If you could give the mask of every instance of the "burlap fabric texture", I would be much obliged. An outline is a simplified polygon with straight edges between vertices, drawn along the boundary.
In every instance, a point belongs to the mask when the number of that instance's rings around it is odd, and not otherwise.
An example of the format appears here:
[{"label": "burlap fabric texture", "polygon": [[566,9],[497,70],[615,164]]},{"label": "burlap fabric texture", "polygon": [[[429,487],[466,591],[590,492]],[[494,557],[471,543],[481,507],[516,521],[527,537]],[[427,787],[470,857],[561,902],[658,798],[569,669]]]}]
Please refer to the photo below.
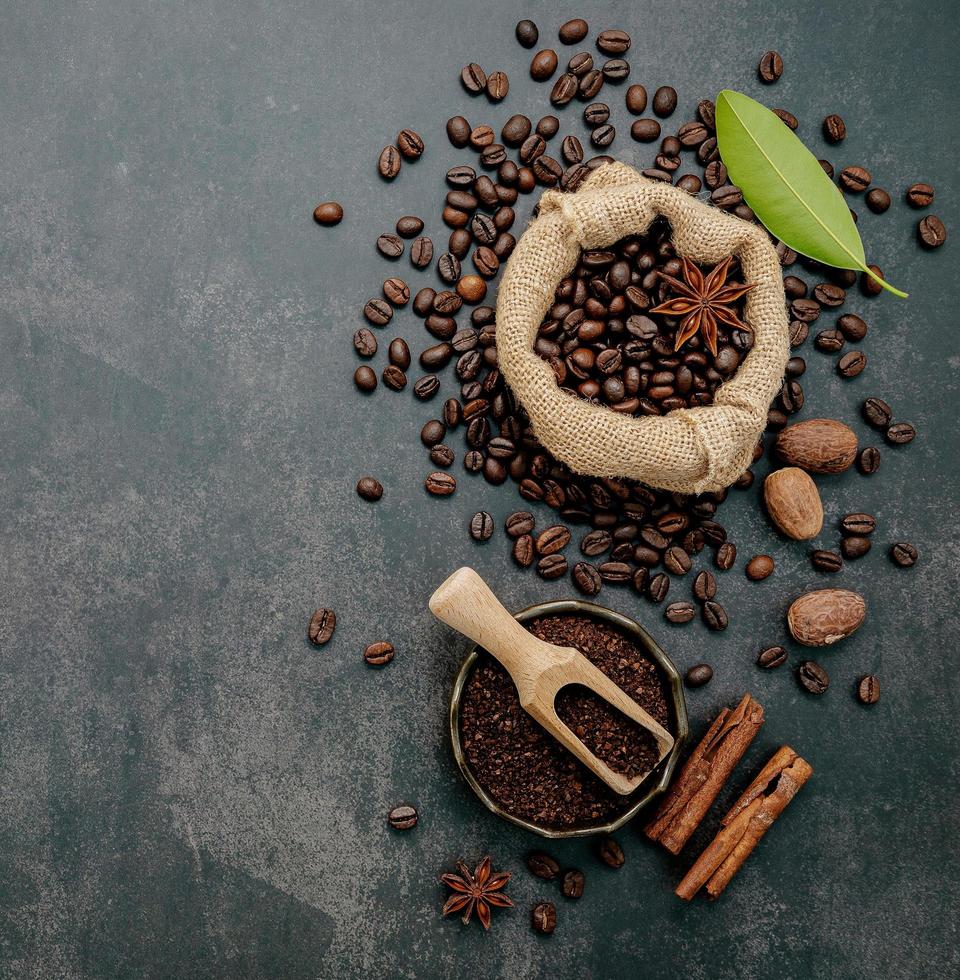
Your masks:
[{"label": "burlap fabric texture", "polygon": [[[768,407],[780,388],[789,351],[788,326],[780,263],[765,230],[700,202],[674,186],[642,177],[635,169],[620,163],[609,163],[595,170],[574,194],[548,190],[541,198],[539,214],[519,241],[502,278],[497,301],[497,350],[502,374],[529,415],[535,435],[552,454],[580,474],[598,477],[625,477],[668,490],[689,494],[720,490],[732,484],[750,464],[758,438],[765,428]],[[677,254],[711,265],[734,253],[739,257],[745,281],[759,284],[746,296],[745,319],[754,334],[754,346],[733,377],[718,388],[713,405],[673,411],[664,416],[628,417],[560,390],[550,365],[532,351],[538,328],[554,299],[555,287],[576,265],[580,250],[603,248],[628,235],[644,232],[659,214],[669,219]]]}]

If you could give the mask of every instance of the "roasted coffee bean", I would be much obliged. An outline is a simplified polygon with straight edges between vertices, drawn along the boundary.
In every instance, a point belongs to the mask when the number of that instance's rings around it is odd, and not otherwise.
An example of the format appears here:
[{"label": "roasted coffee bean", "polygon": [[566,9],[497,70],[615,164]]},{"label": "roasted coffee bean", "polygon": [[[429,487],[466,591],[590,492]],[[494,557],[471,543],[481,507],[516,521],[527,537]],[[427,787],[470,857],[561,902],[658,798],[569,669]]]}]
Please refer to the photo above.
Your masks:
[{"label": "roasted coffee bean", "polygon": [[871,705],[877,703],[880,698],[880,683],[878,678],[874,675],[864,675],[858,682],[856,692],[857,697],[860,702],[866,705]]},{"label": "roasted coffee bean", "polygon": [[461,265],[459,260],[451,253],[447,252],[440,256],[437,266],[438,273],[443,281],[449,284],[453,284],[459,279],[461,272]]},{"label": "roasted coffee bean", "polygon": [[522,114],[515,114],[505,123],[501,131],[501,138],[506,145],[513,146],[518,146],[530,135],[532,127],[530,119]]},{"label": "roasted coffee bean", "polygon": [[376,326],[384,326],[391,320],[393,313],[392,309],[387,302],[377,298],[368,301],[364,307],[363,313],[368,322]]},{"label": "roasted coffee bean", "polygon": [[873,213],[880,214],[885,213],[889,208],[892,202],[890,194],[882,188],[874,187],[867,194],[865,199],[868,207]]},{"label": "roasted coffee bean", "polygon": [[870,263],[867,267],[874,275],[870,275],[866,272],[860,273],[860,288],[862,293],[866,296],[871,297],[878,296],[884,289],[874,277],[883,278],[882,270],[877,265]]},{"label": "roasted coffee bean", "polygon": [[626,106],[629,112],[634,115],[642,115],[646,110],[648,102],[648,97],[646,88],[640,84],[634,84],[628,88],[625,96]]},{"label": "roasted coffee bean", "polygon": [[394,391],[400,391],[404,389],[407,383],[407,378],[405,372],[400,368],[395,365],[391,364],[384,368],[381,377],[385,385]]},{"label": "roasted coffee bean", "polygon": [[662,86],[656,90],[653,97],[652,106],[654,113],[659,117],[664,118],[670,116],[675,110],[677,106],[678,98],[676,90],[670,86]]},{"label": "roasted coffee bean", "polygon": [[423,154],[424,148],[424,143],[422,139],[416,132],[408,128],[399,132],[396,145],[402,155],[408,160],[416,160]]},{"label": "roasted coffee bean", "polygon": [[868,535],[873,533],[876,528],[876,519],[870,514],[859,512],[845,514],[840,521],[840,528],[842,533],[856,535]]},{"label": "roasted coffee bean", "polygon": [[557,553],[567,546],[571,538],[571,533],[568,527],[561,525],[552,525],[541,532],[536,539],[537,552],[542,555],[551,555]]},{"label": "roasted coffee bean", "polygon": [[503,100],[507,95],[509,91],[509,80],[507,74],[500,70],[496,70],[487,77],[486,86],[486,92],[491,101],[498,102]]},{"label": "roasted coffee bean", "polygon": [[366,476],[359,479],[356,486],[356,492],[361,498],[370,502],[378,501],[383,496],[383,487],[378,480],[370,476]]},{"label": "roasted coffee bean", "polygon": [[533,56],[530,66],[530,75],[536,81],[545,81],[552,77],[558,65],[558,58],[556,52],[551,49],[544,49],[539,51]]},{"label": "roasted coffee bean", "polygon": [[433,245],[432,241],[429,237],[423,236],[414,240],[411,245],[411,260],[414,266],[421,268],[425,268],[431,264],[433,257]]},{"label": "roasted coffee bean", "polygon": [[383,179],[392,180],[399,174],[401,167],[401,157],[400,153],[396,147],[392,145],[387,145],[381,152],[378,159],[378,170]]},{"label": "roasted coffee bean", "polygon": [[551,104],[558,106],[563,106],[569,103],[577,93],[578,89],[578,82],[577,77],[569,73],[564,73],[559,76],[552,89],[550,99]]},{"label": "roasted coffee bean", "polygon": [[368,365],[362,365],[356,369],[354,376],[354,382],[357,388],[365,393],[369,393],[376,389],[378,382],[376,374]]},{"label": "roasted coffee bean", "polygon": [[918,558],[918,550],[911,544],[904,542],[899,542],[892,545],[889,552],[891,560],[897,565],[904,568],[913,566],[916,562]]},{"label": "roasted coffee bean", "polygon": [[697,688],[702,686],[709,682],[713,676],[713,670],[711,666],[705,663],[701,663],[688,669],[685,675],[685,683],[688,688]]},{"label": "roasted coffee bean", "polygon": [[583,149],[581,143],[575,136],[569,135],[564,138],[561,147],[561,151],[562,155],[568,164],[578,163],[583,160]]},{"label": "roasted coffee bean", "polygon": [[702,604],[701,614],[703,621],[708,628],[715,631],[721,631],[727,628],[728,624],[728,618],[724,607],[720,604],[713,600],[708,600]]},{"label": "roasted coffee bean", "polygon": [[536,45],[539,38],[539,32],[536,24],[532,20],[524,19],[518,22],[515,29],[515,35],[519,43],[526,48],[531,48]]},{"label": "roasted coffee bean", "polygon": [[613,539],[608,531],[599,529],[588,532],[580,541],[580,548],[581,552],[589,557],[595,557],[609,550],[613,542]]},{"label": "roasted coffee bean", "polygon": [[841,538],[840,546],[841,552],[844,558],[848,560],[854,560],[863,556],[871,549],[871,542],[868,537],[852,535]]},{"label": "roasted coffee bean", "polygon": [[757,665],[765,669],[774,669],[780,666],[786,662],[788,655],[784,647],[780,646],[773,646],[764,649],[760,652],[757,658]]},{"label": "roasted coffee bean", "polygon": [[594,98],[598,94],[604,83],[604,77],[601,71],[594,69],[589,71],[579,79],[577,93],[579,98],[584,101]]},{"label": "roasted coffee bean", "polygon": [[912,442],[916,435],[914,427],[910,423],[904,422],[898,422],[891,425],[886,429],[885,436],[886,441],[893,445],[902,445]]},{"label": "roasted coffee bean", "polygon": [[719,160],[714,160],[707,165],[705,169],[704,180],[707,187],[711,190],[715,190],[727,183],[728,177],[726,166]]},{"label": "roasted coffee bean", "polygon": [[796,320],[801,320],[808,323],[814,322],[819,316],[821,312],[820,304],[816,300],[807,298],[797,298],[792,301],[790,305],[790,310],[792,318]]},{"label": "roasted coffee bean", "polygon": [[700,191],[702,187],[702,182],[696,175],[688,174],[683,176],[676,182],[676,186],[692,195],[697,195]]},{"label": "roasted coffee bean", "polygon": [[386,641],[379,641],[367,645],[363,652],[363,656],[366,663],[371,666],[384,666],[391,662],[395,655],[395,649],[392,644]]},{"label": "roasted coffee bean", "polygon": [[845,301],[845,290],[836,284],[830,283],[820,283],[815,286],[813,296],[824,307],[832,308],[841,306]]},{"label": "roasted coffee bean", "polygon": [[343,207],[337,202],[329,201],[317,205],[313,212],[313,218],[319,224],[327,226],[332,226],[340,223],[343,217]]},{"label": "roasted coffee bean", "polygon": [[653,119],[646,118],[642,118],[635,121],[631,126],[631,137],[638,142],[652,142],[656,140],[660,137],[661,129],[659,122]]},{"label": "roasted coffee bean", "polygon": [[470,535],[475,541],[484,542],[491,538],[494,530],[494,521],[491,515],[487,512],[483,511],[479,511],[470,519],[469,529]]},{"label": "roasted coffee bean", "polygon": [[[353,342],[356,352],[362,357],[371,358],[377,353],[378,345],[374,335],[368,328],[360,328],[354,335]],[[374,374],[374,386],[376,381]]]},{"label": "roasted coffee bean", "polygon": [[540,558],[537,563],[537,573],[543,578],[549,580],[561,578],[566,575],[568,567],[566,558],[561,554],[558,553],[554,554],[550,554]]},{"label": "roasted coffee bean", "polygon": [[453,493],[456,489],[456,479],[451,475],[441,471],[437,471],[430,474],[425,481],[425,487],[428,492],[436,496],[447,496]]},{"label": "roasted coffee bean", "polygon": [[478,94],[484,91],[486,86],[486,74],[480,65],[476,63],[470,63],[463,68],[460,75],[462,84],[467,91],[472,94]]},{"label": "roasted coffee bean", "polygon": [[842,558],[838,553],[828,550],[814,550],[811,554],[811,563],[816,570],[826,573],[835,573],[840,571],[843,566]]},{"label": "roasted coffee bean", "polygon": [[446,468],[454,464],[455,459],[455,455],[452,449],[445,445],[441,444],[431,447],[429,455],[431,461],[434,465]]},{"label": "roasted coffee bean", "polygon": [[464,467],[467,471],[472,473],[481,472],[484,468],[486,460],[483,453],[477,450],[471,450],[464,455]]},{"label": "roasted coffee bean", "polygon": [[891,407],[884,400],[874,397],[869,397],[863,403],[861,409],[864,420],[876,428],[884,429],[890,425],[893,415]]},{"label": "roasted coffee bean", "polygon": [[745,570],[747,577],[753,581],[760,581],[768,577],[773,573],[775,567],[773,558],[768,555],[756,555],[748,561]]},{"label": "roasted coffee bean", "polygon": [[797,675],[800,684],[809,694],[820,695],[825,693],[829,686],[829,676],[822,666],[814,661],[804,661],[798,666]]},{"label": "roasted coffee bean", "polygon": [[336,626],[336,614],[332,609],[324,608],[319,608],[312,615],[308,628],[308,637],[311,643],[318,647],[326,644],[333,636]]},{"label": "roasted coffee bean", "polygon": [[393,339],[390,344],[388,350],[388,355],[390,363],[405,371],[409,367],[411,359],[409,347],[404,339],[399,337]]},{"label": "roasted coffee bean", "polygon": [[603,863],[609,867],[614,869],[618,869],[622,867],[625,861],[625,856],[622,848],[618,842],[612,837],[606,837],[600,843],[598,850],[598,854]]},{"label": "roasted coffee bean", "polygon": [[457,115],[447,120],[446,127],[446,131],[451,144],[458,148],[466,147],[468,143],[471,130],[469,122],[462,116]]},{"label": "roasted coffee bean", "polygon": [[[730,184],[725,184],[711,191],[710,202],[719,208],[728,209],[734,207],[742,202],[742,191],[736,185]],[[805,302],[802,299],[795,302]]]},{"label": "roasted coffee bean", "polygon": [[830,144],[839,144],[846,137],[846,129],[844,121],[838,114],[831,114],[824,119],[822,125],[822,129],[824,137]]},{"label": "roasted coffee bean", "polygon": [[689,555],[679,546],[672,546],[665,552],[663,560],[664,565],[671,574],[679,576],[685,575],[690,570],[692,563]]},{"label": "roasted coffee bean", "polygon": [[520,511],[510,514],[505,521],[505,529],[507,534],[511,537],[518,538],[524,535],[530,535],[534,527],[535,522],[532,514],[527,511]]},{"label": "roasted coffee bean", "polygon": [[591,143],[599,147],[606,147],[610,145],[615,138],[616,132],[614,127],[609,124],[603,124],[594,129],[591,134]]},{"label": "roasted coffee bean", "polygon": [[650,578],[647,588],[647,594],[652,601],[659,603],[665,598],[669,590],[670,580],[668,575],[661,572]]},{"label": "roasted coffee bean", "polygon": [[[545,140],[551,139],[559,130],[560,123],[558,118],[553,115],[548,115],[541,118],[536,125],[534,131]],[[532,191],[532,185],[527,189]]]},{"label": "roasted coffee bean", "polygon": [[915,208],[924,208],[929,206],[933,203],[934,197],[934,189],[931,185],[924,183],[915,183],[908,188],[905,196],[908,204]]},{"label": "roasted coffee bean", "polygon": [[[481,302],[485,298],[487,291],[487,285],[481,277],[470,274],[462,277],[456,284],[457,294],[467,302],[472,304]],[[489,274],[494,274],[499,265],[499,258],[495,267],[488,262],[487,268],[494,268],[494,272]],[[495,259],[496,254],[492,253]]]},{"label": "roasted coffee bean", "polygon": [[418,821],[418,811],[412,806],[406,804],[402,804],[395,807],[390,810],[387,816],[388,824],[394,829],[402,831],[413,829],[416,825]]},{"label": "roasted coffee bean", "polygon": [[631,566],[625,562],[614,560],[602,563],[597,570],[601,578],[605,583],[612,584],[626,584],[630,582],[632,578],[633,570]]},{"label": "roasted coffee bean", "polygon": [[401,279],[397,277],[390,277],[384,281],[382,288],[385,297],[395,306],[404,306],[409,302],[410,296],[410,290],[408,285]]},{"label": "roasted coffee bean", "polygon": [[577,77],[581,77],[594,68],[594,63],[592,55],[587,52],[578,52],[568,61],[567,71]]},{"label": "roasted coffee bean", "polygon": [[868,327],[865,321],[860,317],[854,314],[845,314],[838,318],[837,325],[839,330],[848,341],[855,342],[861,341],[868,331]]},{"label": "roasted coffee bean", "polygon": [[722,570],[728,570],[735,564],[737,551],[736,547],[732,542],[724,541],[718,548],[715,557],[715,563],[718,568]]},{"label": "roasted coffee bean", "polygon": [[512,550],[512,555],[515,561],[522,567],[526,568],[533,564],[536,555],[534,541],[530,534],[526,533],[516,538]]},{"label": "roasted coffee bean", "polygon": [[865,369],[867,360],[866,356],[862,351],[854,350],[842,355],[837,364],[837,371],[842,377],[849,378],[856,377]]},{"label": "roasted coffee bean", "polygon": [[796,276],[792,275],[783,276],[783,286],[786,297],[791,300],[807,296],[808,290],[807,285],[803,280]]},{"label": "roasted coffee bean", "polygon": [[664,612],[665,617],[671,624],[686,624],[694,619],[696,611],[694,605],[687,601],[676,601],[667,605]]},{"label": "roasted coffee bean", "polygon": [[544,138],[538,134],[534,133],[525,140],[520,147],[519,154],[521,161],[527,164],[531,164],[545,152],[546,148],[546,142]]},{"label": "roasted coffee bean", "polygon": [[531,873],[542,880],[551,881],[556,879],[560,871],[560,867],[556,860],[546,853],[540,852],[532,852],[527,859],[527,866]]},{"label": "roasted coffee bean", "polygon": [[552,186],[556,184],[563,172],[562,166],[555,160],[545,155],[538,158],[533,165],[533,171],[538,181],[546,186]]},{"label": "roasted coffee bean", "polygon": [[789,325],[791,347],[795,348],[801,346],[806,340],[808,336],[809,330],[808,324],[800,320],[792,320]]},{"label": "roasted coffee bean", "polygon": [[872,475],[880,468],[881,456],[879,450],[874,447],[866,447],[860,451],[857,460],[857,467],[862,474],[867,475]]},{"label": "roasted coffee bean", "polygon": [[604,62],[601,69],[603,77],[606,81],[613,83],[618,83],[626,79],[630,73],[630,63],[621,58],[613,58]]},{"label": "roasted coffee bean", "polygon": [[842,169],[839,175],[839,182],[842,188],[847,191],[853,193],[858,193],[864,191],[871,184],[872,176],[869,171],[862,167],[856,166],[850,166]]},{"label": "roasted coffee bean", "polygon": [[500,164],[506,161],[507,157],[505,148],[502,144],[496,143],[491,143],[484,147],[480,157],[482,165],[489,168],[499,167]]},{"label": "roasted coffee bean", "polygon": [[381,234],[376,241],[376,247],[384,257],[391,259],[397,259],[403,254],[404,248],[403,242],[397,235],[391,234]]},{"label": "roasted coffee bean", "polygon": [[776,82],[781,76],[783,72],[783,63],[781,55],[776,50],[771,50],[764,53],[761,58],[758,67],[758,76],[760,80],[768,84]]},{"label": "roasted coffee bean", "polygon": [[795,131],[799,125],[797,117],[787,110],[780,108],[775,108],[772,110],[788,128]]},{"label": "roasted coffee bean", "polygon": [[693,594],[699,601],[703,602],[714,598],[717,591],[716,581],[712,573],[705,570],[698,572],[693,582]]},{"label": "roasted coffee bean", "polygon": [[677,133],[677,137],[683,147],[691,148],[700,145],[709,135],[707,128],[702,122],[697,121],[693,121],[684,124],[680,127]]},{"label": "roasted coffee bean", "polygon": [[574,566],[571,574],[574,585],[581,593],[589,597],[597,596],[602,587],[602,579],[596,567],[587,562],[577,562]]},{"label": "roasted coffee bean", "polygon": [[559,29],[558,36],[562,43],[567,44],[573,44],[583,40],[586,36],[589,30],[587,22],[581,18],[576,18],[568,21],[561,25]]},{"label": "roasted coffee bean", "polygon": [[561,891],[564,896],[569,899],[579,899],[583,895],[585,883],[585,877],[581,871],[574,869],[570,869],[564,873],[561,882]]},{"label": "roasted coffee bean", "polygon": [[598,49],[608,54],[620,55],[626,52],[631,47],[631,39],[629,34],[622,30],[614,29],[616,30],[604,30],[597,37],[596,42]]},{"label": "roasted coffee bean", "polygon": [[424,424],[421,430],[420,437],[423,444],[429,448],[443,441],[446,431],[446,427],[442,421],[438,420],[430,420]]},{"label": "roasted coffee bean", "polygon": [[932,215],[927,215],[917,224],[917,234],[921,245],[928,249],[938,248],[945,242],[947,235],[945,226],[939,217]]},{"label": "roasted coffee bean", "polygon": [[557,917],[555,905],[550,902],[540,902],[533,907],[531,914],[531,925],[534,930],[540,934],[549,935],[555,931],[557,923]]}]

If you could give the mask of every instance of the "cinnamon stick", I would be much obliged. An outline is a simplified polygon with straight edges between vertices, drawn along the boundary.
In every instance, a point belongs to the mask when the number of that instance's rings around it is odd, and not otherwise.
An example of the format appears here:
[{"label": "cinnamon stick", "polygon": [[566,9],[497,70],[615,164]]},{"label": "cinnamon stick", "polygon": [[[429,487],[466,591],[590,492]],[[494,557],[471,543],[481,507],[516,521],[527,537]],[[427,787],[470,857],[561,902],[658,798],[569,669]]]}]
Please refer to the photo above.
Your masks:
[{"label": "cinnamon stick", "polygon": [[756,735],[764,720],[762,707],[748,692],[733,710],[724,707],[684,766],[670,791],[645,829],[648,838],[661,844],[674,855],[679,853],[703,818],[731,773]]},{"label": "cinnamon stick", "polygon": [[708,894],[714,899],[722,892],[767,831],[813,772],[812,767],[788,746],[782,746],[771,758],[722,820],[720,831],[691,867],[676,889],[676,894],[686,900],[692,899],[699,889],[705,886]]}]

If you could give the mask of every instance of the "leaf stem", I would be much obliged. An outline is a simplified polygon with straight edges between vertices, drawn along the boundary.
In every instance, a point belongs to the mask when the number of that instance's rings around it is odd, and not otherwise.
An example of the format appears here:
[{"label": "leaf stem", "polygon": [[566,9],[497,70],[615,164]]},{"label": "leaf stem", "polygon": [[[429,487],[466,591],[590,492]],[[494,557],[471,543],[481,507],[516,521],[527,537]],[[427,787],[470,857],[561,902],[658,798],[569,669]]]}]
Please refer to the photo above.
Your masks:
[{"label": "leaf stem", "polygon": [[875,273],[865,264],[859,267],[874,280],[884,289],[898,297],[903,299],[908,298],[909,294],[896,288]]}]

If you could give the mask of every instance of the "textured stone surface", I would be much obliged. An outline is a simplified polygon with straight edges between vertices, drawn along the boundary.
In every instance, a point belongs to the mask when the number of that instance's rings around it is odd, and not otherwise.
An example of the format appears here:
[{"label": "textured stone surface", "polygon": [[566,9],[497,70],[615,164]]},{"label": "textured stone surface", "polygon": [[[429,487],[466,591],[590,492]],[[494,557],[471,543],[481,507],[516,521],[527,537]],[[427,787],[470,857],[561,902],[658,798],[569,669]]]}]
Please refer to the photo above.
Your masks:
[{"label": "textured stone surface", "polygon": [[[934,254],[921,254],[901,189],[917,179],[936,185],[937,211],[957,237],[955,13],[945,0],[878,8],[861,0],[836,8],[740,0],[701,36],[702,3],[649,7],[602,2],[581,8],[595,29],[622,25],[634,34],[631,81],[676,84],[685,108],[727,83],[790,109],[819,153],[821,117],[840,111],[850,136],[828,155],[839,165],[865,163],[895,199],[886,216],[857,207],[870,258],[913,297],[852,302],[871,324],[868,370],[848,383],[808,343],[807,416],[834,409],[866,437],[856,406],[867,393],[884,397],[921,432],[911,447],[886,450],[879,475],[820,479],[828,528],[852,509],[878,515],[877,548],[828,583],[862,590],[872,611],[861,631],[822,656],[834,682],[824,699],[807,698],[786,671],[758,672],[756,651],[788,639],[782,616],[796,594],[821,584],[801,546],[775,537],[759,507],[760,482],[722,511],[742,554],[771,553],[778,569],[765,583],[749,583],[739,570],[717,576],[733,625],[722,635],[663,626],[661,611],[611,588],[602,600],[649,625],[683,669],[706,658],[717,668],[712,684],[688,695],[694,729],[749,688],[767,709],[768,723],[688,854],[674,861],[625,830],[626,867],[610,873],[585,841],[549,847],[562,863],[588,870],[585,898],[568,904],[523,869],[531,838],[492,819],[457,776],[445,735],[447,695],[464,647],[425,612],[429,590],[460,562],[475,563],[513,607],[573,591],[513,569],[501,529],[482,547],[470,541],[465,524],[481,505],[500,521],[518,498],[464,477],[454,498],[427,500],[420,482],[429,469],[417,432],[430,413],[410,395],[379,391],[369,403],[353,390],[351,337],[363,303],[395,269],[376,255],[372,241],[401,214],[421,213],[438,241],[441,172],[466,157],[446,144],[443,121],[461,110],[475,123],[546,113],[548,89],[526,79],[529,54],[512,39],[516,19],[532,15],[550,45],[561,17],[549,4],[466,3],[196,3],[41,0],[6,13],[0,45],[0,974],[19,977],[142,976],[495,976],[875,977],[957,972],[958,843],[957,498],[955,239]],[[671,890],[728,805],[776,745],[791,743],[817,772],[720,901],[683,906]],[[501,914],[491,937],[439,919],[439,871],[491,851],[514,876],[516,911]],[[389,185],[375,178],[376,155],[403,125],[423,135],[428,151]],[[511,94],[499,108],[464,94],[456,75],[471,59],[510,72]],[[306,642],[308,617],[320,603],[338,610],[337,636],[321,651]],[[558,931],[549,940],[529,933],[529,909],[538,900],[558,900]],[[629,142],[621,90],[609,93],[623,159],[642,163],[650,150]],[[770,90],[755,81],[756,60],[772,45],[784,54],[784,78]],[[401,836],[386,828],[387,809],[404,800],[420,809],[418,828]],[[397,659],[379,672],[362,663],[363,645],[384,637],[397,645]],[[342,225],[322,230],[310,218],[315,203],[334,197],[346,206]],[[884,699],[868,709],[854,701],[855,680],[866,672],[881,677]],[[921,562],[904,572],[885,559],[886,543],[916,542]],[[384,500],[369,507],[352,490],[365,471],[385,483]],[[390,326],[419,345],[423,327],[405,310]],[[583,137],[577,101],[561,115]]]}]

